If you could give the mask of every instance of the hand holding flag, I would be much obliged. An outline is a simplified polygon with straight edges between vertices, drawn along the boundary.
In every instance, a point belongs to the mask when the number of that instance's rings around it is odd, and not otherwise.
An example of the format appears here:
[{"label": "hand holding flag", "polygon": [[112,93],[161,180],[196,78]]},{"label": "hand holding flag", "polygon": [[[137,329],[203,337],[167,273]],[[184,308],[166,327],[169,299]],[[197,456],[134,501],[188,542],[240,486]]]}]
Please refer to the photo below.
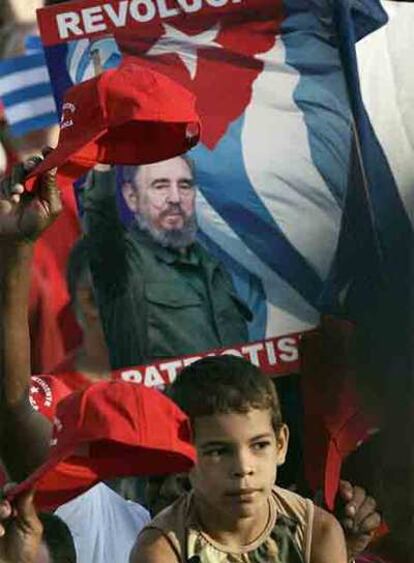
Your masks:
[{"label": "hand holding flag", "polygon": [[62,208],[59,191],[56,186],[54,170],[46,172],[38,179],[39,189],[33,194],[26,194],[23,182],[27,174],[36,167],[41,159],[40,157],[33,157],[24,163],[14,167],[11,175],[4,178],[0,184],[0,240],[25,241],[34,241],[58,216]]}]

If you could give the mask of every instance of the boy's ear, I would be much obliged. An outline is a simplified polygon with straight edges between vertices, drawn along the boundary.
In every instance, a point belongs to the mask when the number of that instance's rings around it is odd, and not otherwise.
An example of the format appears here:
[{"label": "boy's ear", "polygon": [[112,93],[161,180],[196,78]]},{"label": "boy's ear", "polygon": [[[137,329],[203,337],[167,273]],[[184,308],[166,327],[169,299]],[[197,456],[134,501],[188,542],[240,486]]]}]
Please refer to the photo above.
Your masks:
[{"label": "boy's ear", "polygon": [[276,438],[277,456],[277,465],[283,465],[285,462],[288,448],[289,438],[289,429],[287,425],[283,424],[280,428]]}]

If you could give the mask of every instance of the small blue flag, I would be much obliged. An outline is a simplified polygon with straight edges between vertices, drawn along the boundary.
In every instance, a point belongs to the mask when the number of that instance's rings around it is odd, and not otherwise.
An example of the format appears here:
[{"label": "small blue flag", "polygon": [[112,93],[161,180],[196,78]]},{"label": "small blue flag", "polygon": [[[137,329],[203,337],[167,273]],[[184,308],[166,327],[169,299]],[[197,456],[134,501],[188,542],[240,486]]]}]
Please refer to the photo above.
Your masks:
[{"label": "small blue flag", "polygon": [[30,54],[0,61],[0,98],[3,104],[7,121],[13,135],[20,136],[35,130],[50,126],[59,122],[55,103],[52,93],[49,75],[44,56],[42,52]]}]

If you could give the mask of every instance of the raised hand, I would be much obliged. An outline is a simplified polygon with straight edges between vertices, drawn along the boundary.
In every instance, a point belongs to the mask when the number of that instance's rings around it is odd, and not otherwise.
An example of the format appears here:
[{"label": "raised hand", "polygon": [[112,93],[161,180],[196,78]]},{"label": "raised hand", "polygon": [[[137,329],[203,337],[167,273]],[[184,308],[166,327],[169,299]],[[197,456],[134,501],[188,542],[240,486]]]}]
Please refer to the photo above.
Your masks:
[{"label": "raised hand", "polygon": [[33,503],[33,491],[28,491],[19,496],[12,504],[6,500],[0,501],[0,563],[35,563],[39,550],[42,538],[43,528],[41,523],[36,513]]},{"label": "raised hand", "polygon": [[41,161],[41,157],[32,157],[25,162],[14,167],[10,176],[4,178],[0,183],[0,241],[35,241],[41,234],[54,220],[59,214],[62,208],[59,191],[56,185],[55,171],[49,171],[41,175],[37,181],[36,189],[31,193],[26,192],[24,185],[24,180],[28,173]]}]

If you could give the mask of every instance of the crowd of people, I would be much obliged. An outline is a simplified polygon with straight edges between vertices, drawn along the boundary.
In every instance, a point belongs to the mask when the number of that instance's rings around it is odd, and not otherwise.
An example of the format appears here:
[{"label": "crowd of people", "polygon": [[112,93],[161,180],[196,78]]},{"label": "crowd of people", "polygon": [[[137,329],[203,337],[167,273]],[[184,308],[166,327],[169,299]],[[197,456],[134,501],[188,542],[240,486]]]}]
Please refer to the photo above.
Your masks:
[{"label": "crowd of people", "polygon": [[[189,416],[198,461],[188,477],[180,474],[171,476],[147,475],[146,506],[152,516],[172,504],[149,524],[150,516],[143,507],[124,500],[105,485],[100,483],[56,510],[72,531],[79,561],[127,561],[132,548],[131,561],[171,561],[182,560],[219,561],[248,555],[251,561],[349,561],[364,550],[381,522],[375,502],[360,486],[343,481],[338,489],[343,507],[343,530],[332,515],[294,492],[274,487],[277,467],[283,465],[287,452],[289,431],[281,416],[279,401],[272,381],[247,361],[229,355],[197,361],[182,371],[167,394]],[[2,182],[1,218],[2,262],[2,334],[3,374],[1,456],[11,478],[21,482],[48,459],[52,430],[51,418],[56,415],[56,405],[49,410],[49,419],[40,412],[48,400],[38,399],[31,389],[28,320],[30,266],[34,242],[61,212],[61,202],[53,173],[45,173],[36,194],[27,199],[23,185],[24,175],[38,162],[33,160],[20,167],[20,183],[15,174]],[[2,507],[4,521],[13,513],[13,525],[4,527],[4,548],[9,561],[36,561],[42,529],[32,505],[34,495],[23,492],[12,505],[6,499]],[[90,289],[92,277],[87,268],[72,293],[78,296],[73,303],[82,324],[89,323],[84,312],[85,301],[90,308],[94,294]],[[59,389],[60,397],[69,396],[75,388],[57,375],[49,376],[48,385],[56,396],[55,383],[64,383],[64,390]],[[97,378],[88,374],[77,388],[87,390]],[[19,559],[19,550],[32,550],[27,559]],[[72,258],[81,256],[80,242],[75,248]],[[96,324],[100,318],[92,304],[92,316]],[[79,295],[84,289],[87,296],[83,303]],[[144,466],[145,448],[142,453]]]},{"label": "crowd of people", "polygon": [[[312,418],[304,417],[316,389],[327,388],[347,371],[349,348],[343,348],[344,333],[330,320],[302,342],[302,369],[320,378],[309,393],[299,374],[276,381],[239,355],[217,355],[190,362],[167,387],[148,391],[143,387],[113,380],[113,370],[248,343],[254,319],[248,303],[241,297],[225,265],[197,241],[196,184],[191,152],[149,164],[122,167],[121,174],[109,165],[97,165],[88,174],[80,190],[82,216],[79,220],[74,195],[60,186],[54,169],[44,172],[36,179],[36,190],[29,192],[25,180],[44,157],[34,156],[10,167],[0,184],[0,457],[6,480],[0,505],[0,563],[231,563],[409,563],[412,559],[410,539],[400,538],[392,520],[383,519],[384,479],[375,449],[379,434],[371,438],[372,427],[364,420],[364,440],[358,429],[339,456],[338,475],[324,474],[335,502],[327,502],[326,490],[315,490],[306,476],[332,468],[316,446],[313,453],[302,442]],[[128,227],[120,220],[118,196],[130,218]],[[406,514],[404,532],[410,528],[411,513]],[[338,383],[338,393],[350,390]]]}]

